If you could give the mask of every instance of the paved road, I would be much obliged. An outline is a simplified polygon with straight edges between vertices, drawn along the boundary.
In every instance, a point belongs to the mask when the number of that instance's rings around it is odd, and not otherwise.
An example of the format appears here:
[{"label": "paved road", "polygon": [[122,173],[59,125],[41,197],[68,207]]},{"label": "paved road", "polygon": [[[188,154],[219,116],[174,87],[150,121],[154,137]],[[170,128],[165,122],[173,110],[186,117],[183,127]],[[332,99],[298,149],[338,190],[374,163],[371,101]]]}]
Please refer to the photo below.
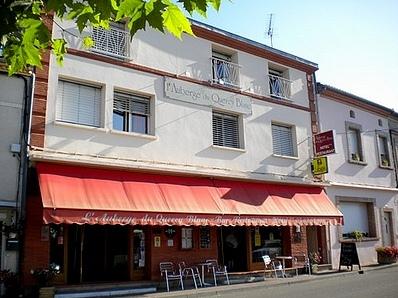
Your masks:
[{"label": "paved road", "polygon": [[260,287],[239,289],[232,292],[220,292],[213,296],[208,297],[237,298],[247,297],[254,298],[276,297],[281,298],[287,297],[292,298],[308,298],[315,297],[330,298],[328,297],[345,298],[351,297],[366,298],[374,297],[381,298],[398,298],[398,266],[379,270],[368,271],[363,274],[352,274],[343,276],[292,284],[288,284],[270,288]]}]

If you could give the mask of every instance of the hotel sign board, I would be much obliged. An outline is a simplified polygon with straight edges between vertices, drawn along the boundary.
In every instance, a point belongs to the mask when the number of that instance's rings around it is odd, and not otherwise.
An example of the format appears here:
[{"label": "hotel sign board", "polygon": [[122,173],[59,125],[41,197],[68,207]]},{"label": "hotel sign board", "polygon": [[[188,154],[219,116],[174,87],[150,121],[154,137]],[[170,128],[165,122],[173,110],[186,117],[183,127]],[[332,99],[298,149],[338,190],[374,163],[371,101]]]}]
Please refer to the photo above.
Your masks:
[{"label": "hotel sign board", "polygon": [[330,154],[336,153],[335,140],[335,132],[334,130],[331,130],[320,133],[314,135],[315,152],[315,156],[322,156]]},{"label": "hotel sign board", "polygon": [[317,157],[312,160],[311,167],[312,173],[315,175],[320,175],[328,173],[328,166],[327,157],[325,156],[321,157]]},{"label": "hotel sign board", "polygon": [[204,86],[176,79],[166,77],[164,86],[165,90],[165,94],[168,98],[198,105],[212,107],[235,112],[242,114],[251,114],[252,110],[251,99],[248,97],[237,95],[233,93]]}]

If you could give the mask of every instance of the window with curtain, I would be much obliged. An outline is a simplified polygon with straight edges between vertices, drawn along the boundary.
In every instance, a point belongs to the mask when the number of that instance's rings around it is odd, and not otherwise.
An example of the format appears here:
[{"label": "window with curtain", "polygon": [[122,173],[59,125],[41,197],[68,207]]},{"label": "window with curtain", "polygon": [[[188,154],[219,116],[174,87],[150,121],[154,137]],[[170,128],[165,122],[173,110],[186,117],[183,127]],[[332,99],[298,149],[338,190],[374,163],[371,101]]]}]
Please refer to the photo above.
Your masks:
[{"label": "window with curtain", "polygon": [[101,101],[101,88],[61,80],[58,82],[56,112],[56,120],[59,121],[90,126],[99,127],[100,125]]},{"label": "window with curtain", "polygon": [[273,149],[273,153],[277,155],[285,156],[289,156],[293,157],[296,156],[293,136],[293,129],[291,126],[276,124],[272,124],[272,133]]},{"label": "window with curtain", "polygon": [[360,128],[361,127],[356,127],[348,126],[347,131],[347,139],[348,143],[349,159],[350,161],[359,162],[363,162],[364,160],[362,149],[361,133]]},{"label": "window with curtain", "polygon": [[149,128],[150,110],[150,99],[146,97],[121,93],[114,93],[113,112],[113,129],[122,131],[139,133],[144,134],[148,134],[150,130]]},{"label": "window with curtain", "polygon": [[351,233],[355,231],[361,232],[364,237],[376,237],[376,232],[374,216],[374,204],[370,202],[343,201],[339,201],[338,206],[339,210],[343,213],[344,218],[343,233],[343,237],[352,238]]},{"label": "window with curtain", "polygon": [[218,146],[222,146],[236,148],[240,148],[239,133],[239,120],[238,116],[226,114],[218,112],[213,112],[213,144]]},{"label": "window with curtain", "polygon": [[388,146],[387,137],[383,135],[378,135],[377,138],[378,138],[378,142],[379,158],[380,166],[384,167],[388,167],[391,165],[390,160]]},{"label": "window with curtain", "polygon": [[191,228],[182,228],[181,231],[181,248],[184,249],[192,249],[193,247],[193,229]]}]

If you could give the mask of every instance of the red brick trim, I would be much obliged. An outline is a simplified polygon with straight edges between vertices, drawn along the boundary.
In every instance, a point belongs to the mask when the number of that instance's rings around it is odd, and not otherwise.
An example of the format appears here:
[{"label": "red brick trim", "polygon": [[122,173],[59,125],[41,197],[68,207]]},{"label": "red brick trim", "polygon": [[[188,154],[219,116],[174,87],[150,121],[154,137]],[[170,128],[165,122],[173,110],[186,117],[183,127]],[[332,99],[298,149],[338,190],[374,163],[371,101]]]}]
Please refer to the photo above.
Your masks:
[{"label": "red brick trim", "polygon": [[203,81],[183,76],[181,76],[168,72],[157,69],[151,68],[146,66],[135,64],[130,62],[122,61],[96,54],[75,49],[68,49],[68,54],[85,58],[115,65],[122,67],[156,75],[161,76],[173,78],[209,87],[216,89],[222,90],[254,98],[259,100],[289,107],[309,112],[310,111],[309,107],[305,107],[288,102],[284,102],[280,100],[276,100],[270,97],[263,96],[243,91],[237,89],[233,89],[219,85],[212,84],[206,81]]},{"label": "red brick trim", "polygon": [[264,58],[273,62],[279,63],[287,66],[301,70],[307,73],[314,73],[317,69],[317,68],[293,59],[276,54],[263,48],[257,47],[255,46],[222,34],[217,32],[211,31],[205,28],[192,24],[192,28],[195,35],[198,37],[217,43],[260,57]]},{"label": "red brick trim", "polygon": [[[43,68],[35,68],[35,79],[33,99],[32,112],[32,117],[31,122],[32,124],[31,131],[30,146],[44,147],[45,125],[46,108],[48,87],[49,66],[50,62],[50,50],[48,49],[43,53],[41,61]],[[51,14],[43,16],[43,21],[48,28],[51,35],[52,29],[52,24],[53,16],[54,15]]]},{"label": "red brick trim", "polygon": [[320,95],[329,99],[346,104],[357,107],[358,108],[375,113],[382,116],[389,117],[391,114],[391,112],[388,112],[371,105],[368,104],[362,101],[359,101],[348,96],[340,93],[335,92],[327,89],[325,90],[320,91]]}]

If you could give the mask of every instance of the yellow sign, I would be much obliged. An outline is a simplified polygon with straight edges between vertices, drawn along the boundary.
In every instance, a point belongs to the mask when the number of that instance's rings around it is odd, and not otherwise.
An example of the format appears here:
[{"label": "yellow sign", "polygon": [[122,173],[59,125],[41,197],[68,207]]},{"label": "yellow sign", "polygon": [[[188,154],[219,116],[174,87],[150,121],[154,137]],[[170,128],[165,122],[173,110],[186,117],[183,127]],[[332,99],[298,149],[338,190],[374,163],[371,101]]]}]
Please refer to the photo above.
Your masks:
[{"label": "yellow sign", "polygon": [[161,247],[161,237],[159,236],[155,236],[154,239],[154,247]]},{"label": "yellow sign", "polygon": [[327,157],[325,156],[321,157],[317,157],[312,160],[311,165],[311,169],[313,174],[315,175],[319,175],[328,173],[328,166]]},{"label": "yellow sign", "polygon": [[256,228],[255,231],[255,247],[261,246],[261,236],[259,230],[259,228]]}]

